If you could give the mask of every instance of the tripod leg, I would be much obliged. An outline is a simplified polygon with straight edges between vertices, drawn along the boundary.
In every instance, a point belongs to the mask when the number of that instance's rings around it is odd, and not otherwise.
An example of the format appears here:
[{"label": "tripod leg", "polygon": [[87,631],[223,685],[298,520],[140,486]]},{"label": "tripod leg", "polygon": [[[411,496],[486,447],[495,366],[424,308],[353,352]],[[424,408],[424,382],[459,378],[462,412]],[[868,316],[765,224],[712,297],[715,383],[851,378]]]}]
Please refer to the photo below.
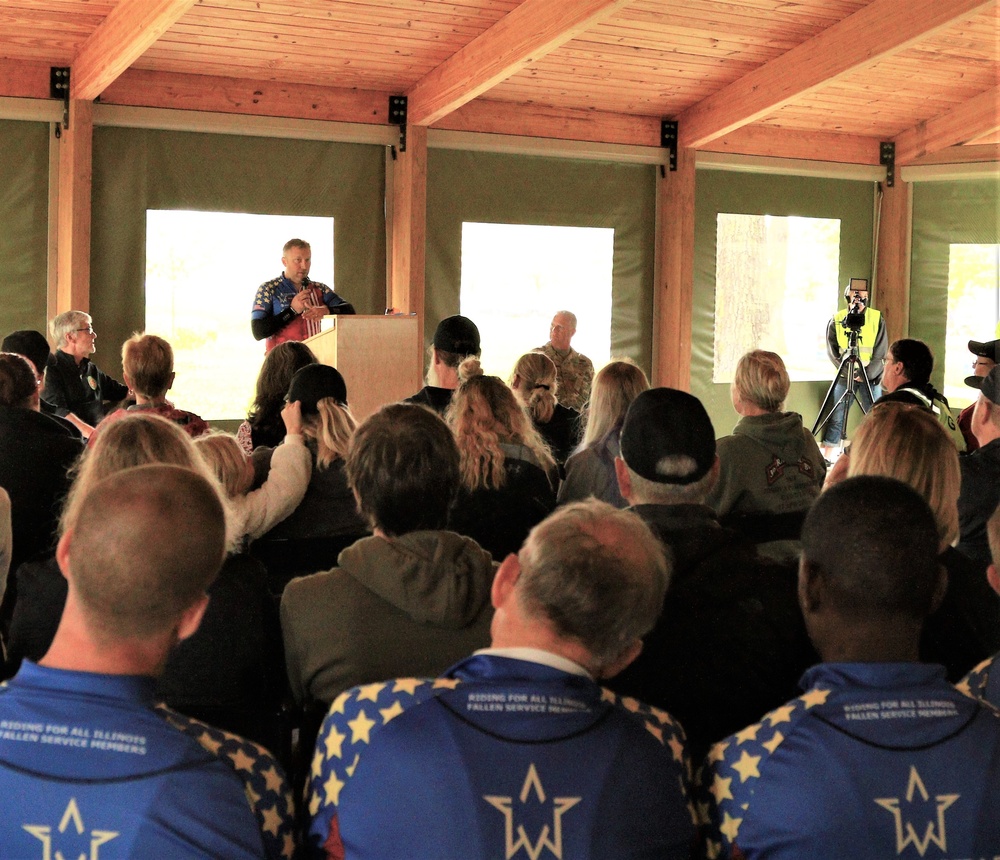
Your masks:
[{"label": "tripod leg", "polygon": [[832,381],[827,391],[811,431],[812,435],[816,435],[820,428],[824,427],[833,419],[834,415],[844,402],[848,385],[849,364],[851,357],[849,354],[844,356]]}]

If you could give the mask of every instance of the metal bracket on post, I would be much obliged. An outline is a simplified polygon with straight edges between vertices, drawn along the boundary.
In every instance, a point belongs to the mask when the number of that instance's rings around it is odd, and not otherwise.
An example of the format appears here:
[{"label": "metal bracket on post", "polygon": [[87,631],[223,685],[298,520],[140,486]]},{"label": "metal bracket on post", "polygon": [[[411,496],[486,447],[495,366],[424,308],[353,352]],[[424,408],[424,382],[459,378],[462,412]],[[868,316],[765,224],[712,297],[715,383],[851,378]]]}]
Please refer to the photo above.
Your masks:
[{"label": "metal bracket on post", "polygon": [[886,183],[888,187],[894,187],[895,171],[895,142],[880,142],[880,163],[886,167]]},{"label": "metal bracket on post", "polygon": [[[661,120],[661,139],[660,143],[661,147],[668,149],[669,155],[669,169],[672,173],[677,171],[678,129],[678,122],[675,120]],[[665,170],[661,164],[661,176],[665,176]]]},{"label": "metal bracket on post", "polygon": [[[50,67],[50,97],[61,99],[64,104],[64,113],[61,126],[68,130],[69,124],[70,80],[70,67]],[[56,124],[55,132],[56,138],[61,137],[60,124]]]},{"label": "metal bracket on post", "polygon": [[389,101],[388,116],[389,122],[398,126],[400,130],[400,137],[399,152],[406,152],[407,107],[407,96],[390,96]]}]

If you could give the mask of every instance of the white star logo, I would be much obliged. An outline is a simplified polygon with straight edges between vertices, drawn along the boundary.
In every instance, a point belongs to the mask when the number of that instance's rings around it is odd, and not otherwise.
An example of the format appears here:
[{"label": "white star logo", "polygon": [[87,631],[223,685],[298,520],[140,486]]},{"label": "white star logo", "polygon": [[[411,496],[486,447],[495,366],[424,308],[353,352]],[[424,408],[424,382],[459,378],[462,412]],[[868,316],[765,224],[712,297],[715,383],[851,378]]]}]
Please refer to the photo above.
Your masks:
[{"label": "white star logo", "polygon": [[[42,842],[43,848],[42,860],[64,860],[61,850],[52,851],[52,828],[48,825],[27,825],[22,825],[23,829]],[[80,811],[75,798],[71,798],[57,828],[59,834],[65,833],[71,821],[77,834],[82,835],[85,829]],[[120,834],[118,832],[99,830],[91,830],[90,835],[90,851],[89,860],[99,860],[99,846],[114,839]]]},{"label": "white star logo", "polygon": [[[936,830],[934,821],[928,821],[923,837],[919,837],[912,821],[906,821],[904,826],[900,798],[878,798],[874,802],[891,813],[895,821],[897,853],[901,854],[906,847],[911,844],[915,847],[919,855],[923,857],[931,841],[942,851],[947,850],[947,841],[945,825],[945,811],[959,799],[960,795],[956,794],[935,795],[937,806]],[[929,795],[915,766],[911,766],[908,785],[905,798],[908,805],[913,803],[915,794],[919,794],[924,803],[929,800]]]},{"label": "white star logo", "polygon": [[[552,825],[545,824],[533,845],[523,825],[519,824],[516,828],[517,838],[515,839],[515,830],[512,797],[485,795],[484,799],[504,815],[505,831],[506,860],[511,860],[523,847],[530,860],[537,860],[546,847],[556,858],[562,858],[562,815],[581,801],[583,797],[556,797],[552,799],[553,809],[553,818]],[[525,805],[532,790],[538,803],[545,803],[546,796],[535,765],[531,763],[519,796],[520,803]]]}]

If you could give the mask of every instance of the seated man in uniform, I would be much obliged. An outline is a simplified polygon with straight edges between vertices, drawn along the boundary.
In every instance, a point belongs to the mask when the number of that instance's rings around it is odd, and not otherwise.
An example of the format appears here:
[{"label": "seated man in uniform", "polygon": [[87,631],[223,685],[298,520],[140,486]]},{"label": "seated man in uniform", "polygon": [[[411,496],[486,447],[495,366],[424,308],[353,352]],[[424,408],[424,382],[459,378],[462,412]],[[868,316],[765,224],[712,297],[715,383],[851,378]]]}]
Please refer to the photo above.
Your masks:
[{"label": "seated man in uniform", "polygon": [[562,310],[555,314],[550,325],[550,338],[548,342],[535,350],[543,353],[556,364],[558,400],[560,405],[581,412],[589,400],[594,374],[594,367],[591,360],[571,347],[571,341],[577,330],[577,316],[570,311]]},{"label": "seated man in uniform", "polygon": [[264,351],[269,352],[277,344],[288,341],[301,341],[320,332],[320,321],[326,314],[355,314],[353,306],[324,284],[310,280],[308,276],[311,265],[311,248],[308,242],[300,239],[291,239],[284,246],[281,260],[284,268],[282,275],[260,285],[256,293],[251,314],[251,333],[256,340],[266,339]]},{"label": "seated man in uniform", "polygon": [[710,857],[787,860],[873,860],[899,856],[932,858],[993,857],[1000,853],[1000,715],[959,692],[946,681],[944,667],[917,662],[923,620],[941,600],[948,581],[937,560],[938,540],[934,518],[926,503],[912,488],[888,477],[853,477],[825,492],[811,509],[803,529],[798,591],[807,628],[823,660],[802,677],[803,694],[711,748],[700,780],[707,806],[706,854]]},{"label": "seated man in uniform", "polygon": [[577,858],[633,857],[684,858],[691,856],[693,828],[687,793],[687,758],[682,731],[668,714],[603,690],[597,682],[616,673],[639,652],[641,636],[655,621],[668,580],[668,563],[654,536],[638,517],[593,500],[562,508],[533,529],[519,554],[506,557],[493,583],[492,647],[475,653],[436,680],[400,679],[353,688],[335,701],[318,738],[310,785],[311,847],[317,856],[364,858],[456,858],[538,856]]},{"label": "seated man in uniform", "polygon": [[901,402],[915,404],[930,410],[947,431],[960,452],[966,451],[965,440],[951,411],[946,397],[935,389],[929,380],[934,366],[933,355],[929,347],[922,341],[910,338],[896,340],[890,345],[883,374],[882,386],[886,393],[877,402]]},{"label": "seated man in uniform", "polygon": [[144,466],[123,471],[97,484],[67,526],[57,549],[58,565],[68,581],[68,595],[56,637],[39,665],[27,661],[0,693],[0,787],[6,803],[0,826],[0,857],[83,856],[88,856],[257,858],[292,857],[294,824],[284,778],[273,759],[260,747],[153,704],[155,680],[174,645],[195,632],[209,601],[205,590],[217,573],[225,555],[225,520],[219,494],[202,476],[175,466]]}]

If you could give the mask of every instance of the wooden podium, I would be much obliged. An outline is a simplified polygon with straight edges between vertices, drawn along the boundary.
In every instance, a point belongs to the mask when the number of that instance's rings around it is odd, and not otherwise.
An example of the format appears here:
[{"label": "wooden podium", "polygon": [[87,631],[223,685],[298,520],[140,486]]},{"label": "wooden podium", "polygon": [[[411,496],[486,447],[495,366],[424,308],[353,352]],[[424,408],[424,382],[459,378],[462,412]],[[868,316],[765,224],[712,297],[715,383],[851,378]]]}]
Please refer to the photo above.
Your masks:
[{"label": "wooden podium", "polygon": [[323,319],[323,331],[303,341],[310,347],[321,363],[336,367],[346,380],[350,410],[359,423],[387,403],[396,402],[416,393],[422,386],[418,342],[418,321],[416,316],[330,315]]}]

